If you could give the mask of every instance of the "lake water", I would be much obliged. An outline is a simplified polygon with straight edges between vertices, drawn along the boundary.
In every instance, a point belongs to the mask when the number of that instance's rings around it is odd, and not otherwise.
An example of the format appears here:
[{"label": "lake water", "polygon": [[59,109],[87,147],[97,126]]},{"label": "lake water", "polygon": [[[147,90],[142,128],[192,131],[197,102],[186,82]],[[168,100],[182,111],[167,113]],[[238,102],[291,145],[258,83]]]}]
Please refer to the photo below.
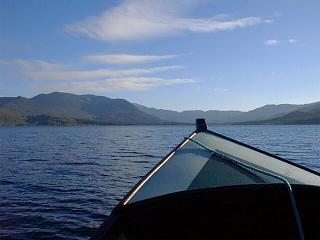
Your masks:
[{"label": "lake water", "polygon": [[[194,130],[194,126],[92,126],[88,127],[0,127],[0,239],[87,239],[103,221],[112,209],[142,176],[185,137]],[[283,157],[320,172],[320,126],[312,126],[210,126],[209,129]]]}]

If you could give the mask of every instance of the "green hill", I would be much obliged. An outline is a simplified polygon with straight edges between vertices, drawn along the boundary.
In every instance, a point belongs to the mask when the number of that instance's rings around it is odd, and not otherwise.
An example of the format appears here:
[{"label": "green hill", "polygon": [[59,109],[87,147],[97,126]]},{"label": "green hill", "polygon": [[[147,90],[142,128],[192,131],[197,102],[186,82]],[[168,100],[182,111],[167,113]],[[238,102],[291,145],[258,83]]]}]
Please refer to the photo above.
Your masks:
[{"label": "green hill", "polygon": [[223,111],[211,110],[207,111],[193,110],[179,112],[175,111],[151,108],[136,104],[131,103],[123,99],[112,99],[104,96],[86,95],[78,95],[66,93],[55,92],[48,94],[41,94],[31,98],[20,97],[0,97],[0,125],[84,125],[88,124],[105,125],[118,125],[139,124],[143,125],[154,124],[168,124],[172,123],[185,124],[193,124],[197,118],[205,118],[209,124],[320,124],[320,102],[301,105],[286,104],[274,105],[267,105],[247,112],[237,111]]},{"label": "green hill", "polygon": [[50,94],[41,94],[31,98],[18,97],[6,98],[0,98],[0,125],[65,125],[88,124],[99,124],[103,125],[110,124],[157,124],[164,123],[164,121],[158,119],[139,110],[136,106],[125,100],[121,99],[113,99],[101,96],[87,95],[79,95],[55,92]]},{"label": "green hill", "polygon": [[300,106],[295,110],[277,117],[273,117],[273,118],[261,121],[252,121],[242,122],[239,124],[268,124],[272,125],[279,124],[311,124],[320,124],[320,102],[316,102],[316,103],[301,105],[297,105]]}]

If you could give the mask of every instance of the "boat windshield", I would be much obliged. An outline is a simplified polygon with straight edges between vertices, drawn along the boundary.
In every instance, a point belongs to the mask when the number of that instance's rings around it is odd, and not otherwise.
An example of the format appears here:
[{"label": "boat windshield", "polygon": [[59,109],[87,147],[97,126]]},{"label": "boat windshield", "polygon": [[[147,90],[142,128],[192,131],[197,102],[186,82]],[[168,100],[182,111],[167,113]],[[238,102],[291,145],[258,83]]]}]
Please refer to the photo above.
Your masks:
[{"label": "boat windshield", "polygon": [[235,164],[231,159],[235,159],[249,165],[274,174],[283,177],[291,183],[302,184],[316,185],[320,186],[320,177],[316,174],[277,158],[273,156],[233,140],[212,132],[206,131],[193,134],[175,151],[146,176],[145,180],[139,185],[127,199],[125,203],[131,203],[166,194],[189,190],[217,187],[239,185],[281,183],[281,180],[275,178],[242,166]]}]

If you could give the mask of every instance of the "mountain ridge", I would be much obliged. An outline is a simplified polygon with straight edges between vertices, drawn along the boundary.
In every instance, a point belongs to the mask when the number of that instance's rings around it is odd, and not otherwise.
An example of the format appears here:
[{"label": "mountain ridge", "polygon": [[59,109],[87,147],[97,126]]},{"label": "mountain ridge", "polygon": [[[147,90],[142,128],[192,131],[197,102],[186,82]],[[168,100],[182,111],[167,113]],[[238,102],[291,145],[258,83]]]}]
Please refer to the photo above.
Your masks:
[{"label": "mountain ridge", "polygon": [[85,125],[89,124],[98,125],[130,125],[187,124],[194,124],[196,118],[205,118],[208,124],[320,124],[320,102],[305,104],[269,104],[246,112],[234,110],[223,111],[219,110],[207,110],[209,111],[195,110],[177,111],[152,108],[147,107],[140,104],[132,103],[124,99],[114,99],[102,96],[98,96],[90,94],[80,95],[58,92],[53,92],[48,94],[40,94],[31,98],[21,97],[0,97],[0,125]]},{"label": "mountain ridge", "polygon": [[[113,99],[101,96],[89,95],[78,95],[66,93],[55,92],[48,94],[40,94],[32,98],[16,97],[9,98],[4,99],[0,98],[0,125],[16,125],[14,120],[10,123],[8,115],[11,116],[18,115],[24,120],[19,122],[23,125],[66,125],[89,124],[107,125],[118,124],[160,124],[164,122],[141,111],[131,103],[123,99]],[[36,120],[38,115],[39,121]]]}]

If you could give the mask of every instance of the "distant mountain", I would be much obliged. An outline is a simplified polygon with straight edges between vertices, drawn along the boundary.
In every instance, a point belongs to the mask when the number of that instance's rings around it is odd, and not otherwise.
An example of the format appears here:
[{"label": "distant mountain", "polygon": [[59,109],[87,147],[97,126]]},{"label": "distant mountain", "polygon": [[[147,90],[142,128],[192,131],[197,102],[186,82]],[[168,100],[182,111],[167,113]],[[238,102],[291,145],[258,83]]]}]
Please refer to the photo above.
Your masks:
[{"label": "distant mountain", "polygon": [[197,110],[191,111],[184,111],[180,112],[151,108],[136,104],[138,108],[148,114],[156,117],[160,119],[173,122],[184,123],[194,123],[196,118],[205,118],[208,124],[229,124],[240,123],[255,122],[267,120],[283,116],[289,113],[299,109],[300,107],[306,105],[293,105],[289,104],[271,105],[266,105],[262,107],[246,112],[236,111],[216,111],[218,110],[202,111]]},{"label": "distant mountain", "polygon": [[143,125],[150,124],[193,124],[197,118],[205,118],[209,124],[320,124],[320,102],[301,105],[286,104],[274,105],[267,105],[247,112],[237,111],[221,111],[213,110],[207,111],[193,110],[181,112],[161,109],[149,108],[142,105],[131,103],[123,99],[113,99],[101,96],[89,95],[78,95],[66,93],[55,92],[50,94],[41,94],[32,98],[18,97],[0,97],[0,125],[72,125],[85,124],[116,125],[139,124]]},{"label": "distant mountain", "polygon": [[24,124],[25,122],[24,116],[18,112],[3,108],[0,108],[0,125],[17,125]]},{"label": "distant mountain", "polygon": [[158,124],[165,122],[143,112],[133,104],[123,99],[113,99],[101,96],[87,95],[79,95],[55,92],[50,94],[41,94],[31,98],[18,97],[4,98],[0,98],[0,125],[31,125],[64,125],[87,124]]},{"label": "distant mountain", "polygon": [[320,124],[320,102],[316,102],[316,103],[301,105],[297,105],[298,107],[292,111],[286,114],[282,114],[281,116],[276,117],[265,120],[259,121],[252,121],[242,122],[239,124]]},{"label": "distant mountain", "polygon": [[163,120],[171,122],[182,123],[187,123],[191,124],[195,123],[195,119],[200,118],[205,118],[208,123],[217,124],[221,124],[230,123],[234,122],[234,119],[238,119],[245,112],[237,111],[224,111],[212,110],[208,111],[192,110],[179,112],[177,111],[166,110],[160,109],[150,108],[137,104],[135,105],[142,111],[148,114],[156,117]]},{"label": "distant mountain", "polygon": [[261,121],[271,119],[278,117],[280,117],[298,109],[300,107],[299,105],[285,104],[281,104],[277,105],[266,105],[262,107],[243,113],[242,115],[234,119],[233,118],[233,122],[237,122],[256,121]]}]

